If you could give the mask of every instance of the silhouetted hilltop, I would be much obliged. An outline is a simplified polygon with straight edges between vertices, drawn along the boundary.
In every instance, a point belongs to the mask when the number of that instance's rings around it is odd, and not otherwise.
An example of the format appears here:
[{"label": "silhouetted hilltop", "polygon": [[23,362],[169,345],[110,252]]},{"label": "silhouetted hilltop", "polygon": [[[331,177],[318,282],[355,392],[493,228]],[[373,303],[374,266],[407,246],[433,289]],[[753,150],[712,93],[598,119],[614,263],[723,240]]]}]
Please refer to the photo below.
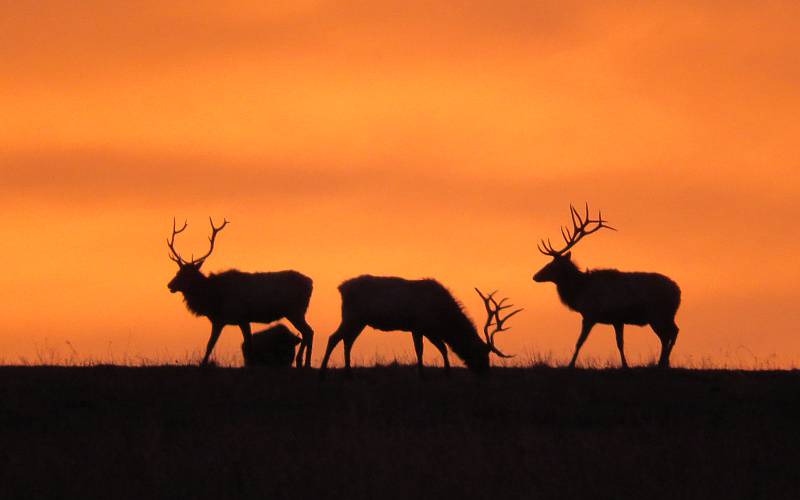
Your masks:
[{"label": "silhouetted hilltop", "polygon": [[800,372],[755,372],[636,369],[595,371],[542,368],[496,368],[488,378],[477,378],[457,368],[449,379],[433,368],[427,381],[419,380],[414,366],[356,368],[354,381],[335,373],[320,384],[315,370],[88,367],[84,368],[0,367],[0,498],[368,498],[622,498],[677,499],[796,498],[800,477],[795,471],[800,455]]}]

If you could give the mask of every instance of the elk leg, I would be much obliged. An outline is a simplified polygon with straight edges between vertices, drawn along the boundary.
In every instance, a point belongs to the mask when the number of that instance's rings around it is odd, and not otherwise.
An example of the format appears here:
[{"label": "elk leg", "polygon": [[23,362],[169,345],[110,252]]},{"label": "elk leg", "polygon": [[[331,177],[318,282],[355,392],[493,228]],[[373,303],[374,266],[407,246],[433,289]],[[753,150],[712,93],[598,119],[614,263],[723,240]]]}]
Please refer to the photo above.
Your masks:
[{"label": "elk leg", "polygon": [[329,337],[326,349],[320,368],[320,378],[323,378],[325,373],[330,356],[332,352],[338,344],[343,338],[341,328],[338,330]]},{"label": "elk leg", "polygon": [[351,353],[352,347],[354,343],[355,338],[344,338],[344,352],[345,370],[345,374],[347,378],[353,378],[351,367]]},{"label": "elk leg", "polygon": [[676,341],[679,331],[679,329],[677,325],[676,325],[673,320],[672,326],[674,333],[671,338],[668,350],[667,357],[671,356],[671,353]]},{"label": "elk leg", "polygon": [[343,321],[337,330],[329,337],[325,353],[320,368],[320,378],[324,378],[325,373],[330,356],[335,347],[343,340],[345,341],[345,360],[347,373],[350,374],[350,350],[355,339],[361,332],[365,325],[359,325]]},{"label": "elk leg", "polygon": [[661,323],[651,324],[651,327],[660,339],[662,344],[662,349],[659,361],[658,366],[662,368],[669,368],[669,358],[678,333],[678,328],[673,321],[666,323]]},{"label": "elk leg", "polygon": [[662,347],[661,353],[658,365],[661,368],[665,368],[669,367],[669,349],[670,339],[661,339]]},{"label": "elk leg", "polygon": [[569,364],[569,368],[574,368],[580,349],[587,338],[589,334],[595,323],[591,321],[584,319],[582,323],[582,326],[580,334],[576,344],[575,350],[572,358]]},{"label": "elk leg", "polygon": [[223,328],[223,325],[217,324],[212,323],[212,329],[210,337],[207,346],[206,352],[204,357],[200,364],[201,367],[206,366],[209,360],[210,356]]},{"label": "elk leg", "polygon": [[622,368],[629,368],[625,357],[624,350],[624,339],[623,334],[624,328],[624,324],[620,323],[614,325],[617,346],[621,357]]},{"label": "elk leg", "polygon": [[419,376],[424,379],[423,366],[423,337],[420,333],[412,332],[412,336],[414,345],[415,352],[417,357],[417,364]]},{"label": "elk leg", "polygon": [[440,340],[436,341],[431,341],[435,347],[439,350],[443,358],[445,374],[450,375],[450,366],[448,356],[448,350],[446,345],[443,341]]},{"label": "elk leg", "polygon": [[239,325],[241,331],[243,336],[244,342],[244,352],[249,355],[253,353],[252,346],[252,336],[251,327],[248,322],[244,322]]},{"label": "elk leg", "polygon": [[[304,366],[307,368],[311,366],[311,357],[314,333],[312,328],[308,324],[303,316],[298,317],[287,317],[287,320],[301,333],[302,341],[298,350],[297,356],[295,361],[296,367]],[[303,365],[303,355],[305,351],[305,362]]]}]

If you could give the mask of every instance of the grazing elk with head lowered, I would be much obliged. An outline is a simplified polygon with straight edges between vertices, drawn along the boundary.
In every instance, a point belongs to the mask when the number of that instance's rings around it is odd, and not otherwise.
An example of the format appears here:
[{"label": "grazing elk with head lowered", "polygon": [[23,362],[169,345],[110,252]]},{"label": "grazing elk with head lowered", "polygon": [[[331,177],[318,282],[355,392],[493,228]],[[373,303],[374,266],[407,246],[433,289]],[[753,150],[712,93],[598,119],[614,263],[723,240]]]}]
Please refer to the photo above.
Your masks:
[{"label": "grazing elk with head lowered", "polygon": [[662,345],[659,366],[668,368],[670,355],[675,343],[679,329],[674,320],[680,301],[681,292],[677,284],[665,276],[656,273],[626,272],[608,269],[581,271],[571,259],[570,249],[584,237],[603,228],[612,229],[599,213],[597,219],[590,219],[588,203],[583,216],[571,205],[572,229],[561,227],[561,233],[567,246],[556,251],[549,240],[543,240],[538,247],[541,253],[553,257],[551,261],[533,276],[534,281],[555,283],[560,299],[566,306],[582,315],[582,328],[569,366],[574,367],[580,349],[596,323],[613,325],[623,367],[628,367],[624,352],[623,328],[625,324],[650,325],[660,340]]},{"label": "grazing elk with head lowered", "polygon": [[484,328],[485,342],[479,337],[475,326],[463,311],[461,306],[444,286],[432,279],[410,280],[394,277],[380,277],[365,275],[344,282],[339,287],[342,299],[342,318],[339,328],[330,336],[320,370],[320,376],[324,375],[331,353],[340,341],[344,341],[345,372],[350,375],[350,356],[353,343],[366,326],[385,331],[408,331],[412,334],[420,376],[423,376],[423,337],[428,339],[442,354],[445,371],[449,371],[448,346],[462,359],[469,369],[477,373],[486,372],[489,368],[489,353],[492,352],[502,357],[507,357],[494,346],[494,333],[506,330],[504,322],[520,310],[502,316],[500,312],[512,306],[495,301],[492,294],[483,297],[489,317]]},{"label": "grazing elk with head lowered", "polygon": [[313,337],[313,331],[304,318],[312,291],[312,280],[296,271],[249,273],[231,270],[216,274],[203,275],[200,268],[213,251],[215,240],[219,232],[228,224],[227,219],[217,228],[210,218],[211,225],[210,248],[207,253],[198,259],[184,260],[174,248],[175,237],[187,228],[186,222],[179,230],[173,222],[172,236],[167,241],[170,257],[180,268],[168,285],[170,292],[182,292],[188,310],[196,315],[208,317],[212,325],[211,334],[201,366],[206,365],[222,330],[227,325],[237,325],[244,335],[245,350],[251,350],[251,322],[270,323],[285,318],[301,333],[302,339],[296,360],[297,367],[302,366],[304,350],[306,368],[310,365]]}]

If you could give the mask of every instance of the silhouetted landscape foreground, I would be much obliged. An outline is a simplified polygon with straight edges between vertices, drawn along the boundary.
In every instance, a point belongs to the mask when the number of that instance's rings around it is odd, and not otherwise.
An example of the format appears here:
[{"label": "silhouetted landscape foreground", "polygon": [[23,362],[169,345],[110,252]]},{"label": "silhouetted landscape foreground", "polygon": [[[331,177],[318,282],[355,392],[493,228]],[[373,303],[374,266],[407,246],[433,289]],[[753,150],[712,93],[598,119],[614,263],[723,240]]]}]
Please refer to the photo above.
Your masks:
[{"label": "silhouetted landscape foreground", "polygon": [[419,380],[415,367],[397,366],[354,369],[356,380],[345,380],[337,369],[321,384],[315,370],[160,367],[79,367],[0,367],[0,498],[442,498],[447,497],[494,498],[796,498],[800,489],[800,431],[800,373],[636,369],[630,370],[570,370],[551,368],[499,368],[484,380],[457,368],[448,380],[438,369],[428,369],[428,380]]}]

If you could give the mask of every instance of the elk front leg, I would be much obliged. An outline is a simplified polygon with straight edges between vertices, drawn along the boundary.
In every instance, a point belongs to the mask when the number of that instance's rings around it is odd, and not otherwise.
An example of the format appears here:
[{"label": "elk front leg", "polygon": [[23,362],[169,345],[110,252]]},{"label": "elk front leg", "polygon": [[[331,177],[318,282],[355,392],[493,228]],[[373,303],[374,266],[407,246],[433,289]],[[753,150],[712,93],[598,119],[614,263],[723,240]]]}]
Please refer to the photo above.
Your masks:
[{"label": "elk front leg", "polygon": [[420,333],[412,332],[414,347],[417,358],[417,362],[418,372],[420,377],[424,378],[423,367],[423,337]]},{"label": "elk front leg", "polygon": [[448,356],[448,350],[446,344],[441,340],[436,341],[432,341],[433,345],[439,350],[442,356],[444,365],[445,374],[448,375],[450,374],[450,366]]},{"label": "elk front leg", "polygon": [[625,357],[624,350],[624,339],[623,334],[624,328],[624,324],[620,323],[614,325],[617,346],[621,357],[622,368],[629,368]]},{"label": "elk front leg", "polygon": [[679,328],[673,321],[670,326],[671,333],[671,337],[667,353],[667,364],[668,364],[671,353],[677,338],[679,332]]},{"label": "elk front leg", "polygon": [[578,340],[577,339],[575,350],[572,358],[569,364],[569,368],[574,368],[579,352],[583,344],[586,340],[589,334],[595,323],[584,318],[582,322],[582,328]]},{"label": "elk front leg", "polygon": [[679,330],[674,321],[665,321],[651,324],[651,326],[661,341],[662,345],[662,349],[659,361],[658,366],[664,368],[669,368],[669,358]]},{"label": "elk front leg", "polygon": [[325,374],[331,353],[339,342],[344,341],[345,345],[344,353],[345,365],[345,372],[348,377],[352,377],[350,366],[350,353],[353,344],[358,335],[363,331],[365,325],[352,322],[353,321],[343,320],[338,329],[329,337],[326,349],[320,368],[319,375],[320,379],[324,379]]},{"label": "elk front leg", "polygon": [[201,367],[206,366],[209,360],[210,356],[217,341],[220,335],[224,325],[212,323],[212,328],[210,337],[207,346],[206,352],[204,357],[200,364]]},{"label": "elk front leg", "polygon": [[244,322],[239,325],[243,336],[244,342],[244,351],[248,356],[253,354],[252,345],[252,335],[250,323]]}]

